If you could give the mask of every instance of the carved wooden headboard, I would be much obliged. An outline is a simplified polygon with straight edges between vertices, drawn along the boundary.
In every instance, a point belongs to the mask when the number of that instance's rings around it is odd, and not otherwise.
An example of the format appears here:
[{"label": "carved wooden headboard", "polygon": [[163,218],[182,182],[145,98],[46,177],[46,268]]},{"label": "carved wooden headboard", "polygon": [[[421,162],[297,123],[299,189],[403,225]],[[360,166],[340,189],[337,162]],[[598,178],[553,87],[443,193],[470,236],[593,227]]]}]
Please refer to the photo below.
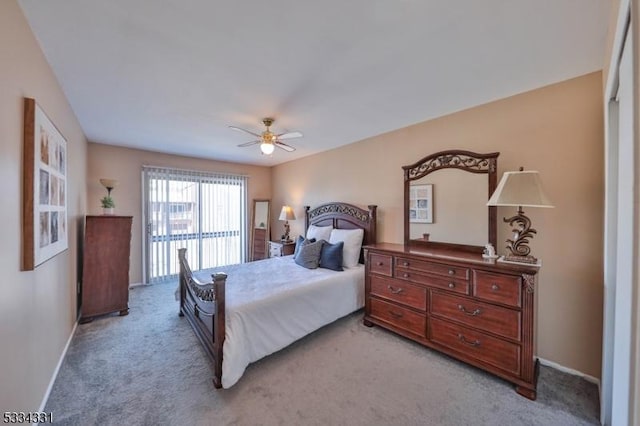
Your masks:
[{"label": "carved wooden headboard", "polygon": [[[338,202],[333,202],[321,205],[311,210],[309,206],[304,206],[305,212],[305,233],[310,225],[323,226],[331,225],[335,229],[355,229],[360,228],[364,230],[363,242],[362,245],[375,244],[377,237],[376,233],[377,209],[377,205],[369,205],[367,211],[351,204]],[[360,261],[363,264],[363,257],[361,252]]]}]

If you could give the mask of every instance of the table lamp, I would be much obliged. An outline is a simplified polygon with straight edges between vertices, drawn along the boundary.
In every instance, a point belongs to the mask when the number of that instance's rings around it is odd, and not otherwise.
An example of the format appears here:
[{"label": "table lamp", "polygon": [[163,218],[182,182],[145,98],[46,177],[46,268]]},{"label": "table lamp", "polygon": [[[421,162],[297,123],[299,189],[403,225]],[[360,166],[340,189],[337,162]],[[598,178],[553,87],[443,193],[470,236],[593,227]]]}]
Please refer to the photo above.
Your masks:
[{"label": "table lamp", "polygon": [[537,171],[524,171],[522,166],[519,171],[505,172],[496,189],[487,203],[488,206],[518,206],[517,215],[502,219],[513,227],[513,237],[506,240],[509,253],[497,260],[520,263],[537,264],[539,260],[530,254],[529,240],[538,232],[531,227],[531,220],[524,214],[522,207],[533,207],[554,208],[544,192]]},{"label": "table lamp", "polygon": [[107,196],[103,197],[100,201],[103,209],[104,214],[112,215],[114,211],[115,204],[111,196],[111,192],[117,184],[117,180],[104,178],[102,178],[98,181],[106,188],[108,192]]},{"label": "table lamp", "polygon": [[110,194],[117,184],[117,180],[111,179],[102,178],[98,181],[108,190],[108,195],[106,196],[110,197]]},{"label": "table lamp", "polygon": [[284,227],[286,231],[282,237],[282,242],[287,242],[291,241],[289,237],[290,227],[288,221],[291,220],[295,220],[296,218],[292,208],[285,204],[282,208],[279,218],[280,221],[285,221]]}]

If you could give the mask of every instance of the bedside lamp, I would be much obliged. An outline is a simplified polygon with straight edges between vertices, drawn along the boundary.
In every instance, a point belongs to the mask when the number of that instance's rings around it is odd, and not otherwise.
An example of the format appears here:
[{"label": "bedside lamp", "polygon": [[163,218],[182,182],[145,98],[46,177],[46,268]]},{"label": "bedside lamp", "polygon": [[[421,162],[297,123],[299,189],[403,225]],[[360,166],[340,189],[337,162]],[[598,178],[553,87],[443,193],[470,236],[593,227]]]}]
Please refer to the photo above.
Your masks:
[{"label": "bedside lamp", "polygon": [[286,204],[282,209],[279,218],[280,221],[285,221],[284,227],[286,231],[282,237],[282,241],[287,242],[291,241],[289,237],[290,227],[288,221],[291,220],[295,220],[296,218],[292,208]]},{"label": "bedside lamp", "polygon": [[518,207],[517,214],[512,217],[502,219],[511,225],[517,224],[512,230],[513,234],[512,239],[506,239],[509,253],[498,260],[521,263],[536,264],[539,260],[530,254],[529,239],[538,232],[531,227],[531,220],[523,213],[522,206],[533,207],[554,208],[542,189],[538,171],[524,171],[522,167],[516,172],[505,172],[495,191],[487,203],[488,206],[513,206]]}]

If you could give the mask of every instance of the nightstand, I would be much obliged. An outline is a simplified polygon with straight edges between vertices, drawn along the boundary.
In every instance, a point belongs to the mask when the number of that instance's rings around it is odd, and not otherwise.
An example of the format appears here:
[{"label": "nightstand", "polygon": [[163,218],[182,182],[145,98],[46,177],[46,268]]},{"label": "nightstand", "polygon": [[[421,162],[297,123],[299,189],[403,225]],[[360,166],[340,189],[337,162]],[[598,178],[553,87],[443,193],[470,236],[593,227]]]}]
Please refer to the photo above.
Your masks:
[{"label": "nightstand", "polygon": [[269,241],[269,257],[277,257],[289,255],[295,254],[294,253],[296,243],[293,241],[288,242],[278,241]]}]

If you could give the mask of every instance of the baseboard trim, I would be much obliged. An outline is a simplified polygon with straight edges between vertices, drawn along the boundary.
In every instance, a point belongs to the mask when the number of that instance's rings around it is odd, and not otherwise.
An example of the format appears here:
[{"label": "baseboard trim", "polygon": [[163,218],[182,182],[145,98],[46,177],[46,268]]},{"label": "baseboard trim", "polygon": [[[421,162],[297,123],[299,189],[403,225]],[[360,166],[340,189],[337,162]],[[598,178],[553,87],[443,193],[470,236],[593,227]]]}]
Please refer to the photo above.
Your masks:
[{"label": "baseboard trim", "polygon": [[40,407],[38,411],[40,412],[44,412],[45,407],[58,374],[67,352],[78,325],[77,319],[72,330],[57,364],[52,376],[49,384],[45,393]]},{"label": "baseboard trim", "polygon": [[583,378],[588,382],[596,384],[600,389],[600,380],[592,376],[586,374],[574,369],[567,367],[561,365],[552,361],[547,360],[539,357],[539,360],[541,364],[558,370],[566,373],[578,376]]},{"label": "baseboard trim", "polygon": [[140,286],[145,285],[144,283],[140,282],[136,283],[131,283],[129,284],[129,288],[132,288]]}]

